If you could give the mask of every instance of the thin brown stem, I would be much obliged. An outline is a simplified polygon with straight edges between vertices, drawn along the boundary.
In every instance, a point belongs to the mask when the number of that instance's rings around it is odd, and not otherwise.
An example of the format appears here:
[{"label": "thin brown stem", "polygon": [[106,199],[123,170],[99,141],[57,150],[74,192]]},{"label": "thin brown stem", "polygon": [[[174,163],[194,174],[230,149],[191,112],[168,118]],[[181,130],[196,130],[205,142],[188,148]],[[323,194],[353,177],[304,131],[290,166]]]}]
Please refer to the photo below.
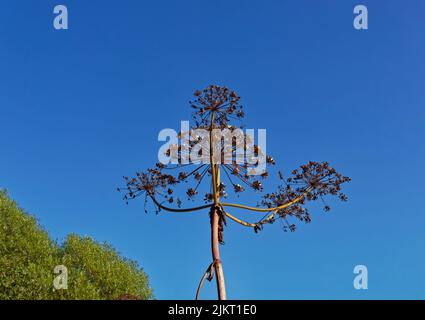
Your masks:
[{"label": "thin brown stem", "polygon": [[207,277],[208,275],[208,280],[211,281],[213,276],[213,270],[214,262],[212,262],[207,269],[203,275],[197,289],[195,300],[198,300],[199,298],[199,296],[203,283]]}]

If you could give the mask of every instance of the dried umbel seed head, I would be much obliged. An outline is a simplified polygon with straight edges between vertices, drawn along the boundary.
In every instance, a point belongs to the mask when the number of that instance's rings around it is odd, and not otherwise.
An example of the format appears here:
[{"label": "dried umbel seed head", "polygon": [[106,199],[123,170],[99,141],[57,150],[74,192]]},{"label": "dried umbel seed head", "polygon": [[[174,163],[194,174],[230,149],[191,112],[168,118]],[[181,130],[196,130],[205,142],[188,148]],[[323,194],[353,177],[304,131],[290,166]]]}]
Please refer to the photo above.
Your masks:
[{"label": "dried umbel seed head", "polygon": [[188,199],[192,199],[197,193],[197,191],[192,188],[188,188],[190,189],[187,189],[186,193],[188,197]]},{"label": "dried umbel seed head", "polygon": [[234,189],[235,193],[239,193],[244,191],[245,189],[239,184],[233,184]]},{"label": "dried umbel seed head", "polygon": [[347,201],[347,196],[341,190],[341,185],[351,180],[351,179],[339,173],[326,162],[316,162],[310,161],[310,162],[293,171],[291,177],[284,179],[283,175],[279,170],[279,180],[283,182],[278,187],[278,191],[271,193],[266,193],[263,197],[262,205],[270,208],[277,207],[301,197],[303,197],[293,205],[279,211],[279,217],[285,220],[289,217],[294,217],[298,220],[308,223],[311,221],[310,213],[305,206],[306,202],[320,199],[324,205],[324,211],[328,212],[331,208],[325,201],[325,195],[337,196],[341,201]]},{"label": "dried umbel seed head", "polygon": [[266,160],[267,164],[275,165],[275,160],[270,156],[266,156]]},{"label": "dried umbel seed head", "polygon": [[194,108],[193,119],[195,123],[195,127],[201,127],[206,128],[210,126],[211,113],[214,113],[214,122],[218,128],[224,128],[228,126],[230,119],[242,119],[244,116],[243,107],[239,104],[240,98],[235,92],[230,90],[226,87],[222,87],[218,85],[211,85],[202,90],[196,90],[194,94],[195,99],[189,102],[192,108]]},{"label": "dried umbel seed head", "polygon": [[[272,169],[276,164],[272,156],[264,154],[261,148],[255,144],[252,136],[243,135],[238,138],[232,137],[232,144],[219,143],[217,150],[214,144],[212,159],[217,160],[215,152],[225,154],[232,161],[221,161],[220,165],[213,167],[221,173],[221,181],[216,187],[216,191],[219,198],[227,198],[226,182],[230,185],[229,191],[237,195],[248,190],[254,191],[262,195],[262,199],[259,205],[270,209],[278,207],[273,215],[255,225],[255,232],[262,230],[264,224],[269,224],[279,220],[283,221],[285,230],[294,231],[296,226],[286,220],[290,217],[307,223],[311,221],[310,213],[305,205],[309,201],[320,200],[324,203],[324,211],[329,211],[330,207],[325,201],[325,197],[329,195],[338,197],[342,201],[347,201],[347,197],[342,191],[342,185],[351,179],[340,174],[326,162],[309,162],[292,171],[292,176],[286,178],[280,170],[276,173],[280,183],[274,192],[262,194],[265,187],[266,179],[273,174]],[[204,202],[211,205],[215,200],[212,183],[212,167],[209,162],[197,164],[186,164],[181,161],[176,164],[165,165],[158,162],[155,167],[139,173],[133,178],[124,177],[126,183],[124,187],[118,189],[125,192],[124,199],[127,201],[139,196],[144,196],[146,201],[151,198],[159,211],[163,203],[175,204],[180,208],[182,204],[182,200],[174,195],[185,194],[188,200],[194,201],[199,193],[204,194]],[[197,90],[194,95],[195,99],[190,103],[194,109],[195,129],[199,128],[204,129],[212,135],[213,139],[221,139],[212,129],[237,129],[229,121],[234,119],[239,120],[244,116],[240,102],[240,97],[233,91],[221,86],[212,85],[202,90]],[[178,159],[185,159],[188,155],[188,150],[196,144],[200,139],[187,140],[183,145],[175,145],[168,152]],[[247,151],[242,164],[236,161],[236,142],[241,141]],[[254,169],[259,163],[260,156],[264,156],[265,161],[268,166],[267,171]],[[202,157],[210,159],[210,148],[202,148]],[[190,132],[181,132],[180,137],[194,134]],[[279,209],[280,206],[288,203],[292,204]]]},{"label": "dried umbel seed head", "polygon": [[256,180],[252,183],[252,188],[257,191],[262,191],[263,189],[263,187],[260,181]]}]

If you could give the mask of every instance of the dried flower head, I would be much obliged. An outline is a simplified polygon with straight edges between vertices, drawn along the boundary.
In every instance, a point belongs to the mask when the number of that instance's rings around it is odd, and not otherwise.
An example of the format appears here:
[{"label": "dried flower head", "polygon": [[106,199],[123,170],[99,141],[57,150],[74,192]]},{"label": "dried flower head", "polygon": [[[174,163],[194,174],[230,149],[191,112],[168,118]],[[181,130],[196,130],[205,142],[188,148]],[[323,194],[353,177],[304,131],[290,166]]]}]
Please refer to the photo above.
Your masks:
[{"label": "dried flower head", "polygon": [[[180,208],[183,200],[173,195],[185,193],[188,200],[194,201],[202,189],[204,196],[203,201],[208,204],[214,203],[214,195],[212,183],[213,170],[221,170],[221,179],[216,188],[219,199],[228,197],[228,191],[238,195],[243,192],[250,190],[261,194],[265,187],[264,182],[270,175],[270,170],[258,172],[254,168],[261,156],[265,156],[266,162],[269,167],[274,167],[276,163],[273,157],[265,154],[250,135],[232,135],[230,143],[215,133],[212,129],[224,129],[235,130],[239,127],[230,124],[231,120],[241,120],[244,116],[239,96],[228,88],[215,85],[211,85],[202,90],[196,90],[194,94],[194,100],[190,102],[191,107],[195,110],[193,114],[194,125],[189,132],[180,132],[178,136],[183,137],[191,135],[192,139],[187,139],[180,145],[173,145],[167,151],[167,155],[173,155],[178,160],[177,164],[164,165],[158,162],[154,168],[136,174],[134,178],[124,177],[126,184],[121,190],[125,191],[124,199],[127,201],[139,196],[145,196],[145,204],[148,198],[152,199],[158,211],[162,209],[173,209],[165,206],[164,203],[175,204]],[[285,179],[281,171],[277,172],[279,184],[274,192],[263,194],[259,206],[265,207],[259,211],[273,212],[254,224],[235,220],[248,226],[252,226],[255,232],[262,230],[264,224],[270,224],[280,220],[284,222],[284,230],[295,231],[295,225],[287,221],[291,217],[307,223],[311,221],[311,216],[305,204],[310,201],[319,200],[323,201],[325,211],[329,211],[330,207],[325,201],[326,196],[336,196],[342,201],[347,201],[347,197],[342,191],[341,186],[351,179],[340,174],[326,162],[315,162],[311,161],[292,171],[292,176]],[[214,162],[221,164],[212,166],[210,162],[206,161],[198,163],[185,163],[193,147],[201,141],[203,137],[194,135],[195,129],[207,129],[214,141],[218,141],[211,150],[209,143],[199,149],[198,153],[203,160],[212,158]],[[240,163],[236,161],[238,149],[241,145],[245,151],[245,163]],[[226,183],[232,187],[227,191]],[[244,126],[240,124],[239,128]]]}]

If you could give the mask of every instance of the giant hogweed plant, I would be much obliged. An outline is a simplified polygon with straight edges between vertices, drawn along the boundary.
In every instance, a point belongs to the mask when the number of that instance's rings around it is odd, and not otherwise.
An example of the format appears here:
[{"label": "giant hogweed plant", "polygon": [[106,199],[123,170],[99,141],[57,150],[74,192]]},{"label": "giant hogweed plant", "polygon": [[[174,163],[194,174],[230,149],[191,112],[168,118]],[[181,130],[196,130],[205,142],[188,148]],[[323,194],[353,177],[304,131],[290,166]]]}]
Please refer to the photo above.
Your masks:
[{"label": "giant hogweed plant", "polygon": [[[326,162],[311,161],[292,171],[291,176],[286,176],[280,171],[270,169],[275,166],[275,160],[269,155],[265,154],[260,146],[254,143],[254,137],[242,133],[244,113],[239,96],[228,88],[215,85],[211,85],[201,91],[197,89],[190,104],[193,109],[192,120],[193,124],[188,131],[179,133],[180,143],[169,145],[163,155],[171,161],[167,164],[160,162],[153,167],[132,177],[125,176],[125,186],[117,189],[125,193],[123,200],[127,201],[140,197],[144,198],[145,210],[148,201],[152,201],[157,213],[164,211],[185,213],[195,211],[208,210],[211,229],[211,242],[212,260],[202,277],[196,293],[196,300],[205,279],[211,281],[215,275],[219,300],[226,300],[226,293],[223,266],[220,258],[219,245],[224,244],[223,233],[227,218],[258,233],[266,225],[281,221],[285,231],[296,231],[294,221],[311,222],[310,212],[306,206],[308,202],[319,200],[323,202],[324,210],[329,212],[330,208],[325,200],[325,196],[335,196],[342,201],[347,201],[347,197],[342,191],[341,185],[351,180],[339,173]],[[261,200],[255,205],[227,202],[231,194],[237,196],[249,189],[260,194]],[[247,221],[230,213],[233,208],[262,213],[256,222]],[[264,181],[271,176],[271,171],[276,174],[277,188],[271,192],[264,192]],[[183,200],[194,201],[202,189],[207,191],[203,195],[204,204],[192,207],[183,207]],[[267,170],[259,170],[262,160],[267,166]],[[232,134],[223,135],[224,130],[229,130]],[[197,161],[189,161],[195,157]]]}]

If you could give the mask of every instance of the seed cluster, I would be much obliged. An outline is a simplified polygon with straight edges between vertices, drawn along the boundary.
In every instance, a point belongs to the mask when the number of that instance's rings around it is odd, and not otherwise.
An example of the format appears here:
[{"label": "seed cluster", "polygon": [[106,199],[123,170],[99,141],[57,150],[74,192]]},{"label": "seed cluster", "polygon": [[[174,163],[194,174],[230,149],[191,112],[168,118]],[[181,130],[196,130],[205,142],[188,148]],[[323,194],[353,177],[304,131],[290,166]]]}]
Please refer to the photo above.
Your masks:
[{"label": "seed cluster", "polygon": [[[212,155],[216,162],[216,154],[226,154],[232,161],[225,161],[224,157],[220,159],[221,182],[217,187],[217,191],[220,198],[228,198],[228,192],[232,192],[237,195],[249,190],[262,194],[262,199],[258,206],[269,208],[278,207],[304,195],[301,199],[292,205],[278,210],[276,215],[266,221],[272,223],[278,219],[284,221],[283,230],[295,231],[295,225],[287,220],[291,217],[307,223],[311,221],[309,210],[305,206],[308,201],[323,200],[325,212],[331,208],[325,203],[325,196],[336,196],[343,201],[347,201],[347,197],[342,191],[341,185],[351,180],[340,174],[326,162],[310,162],[293,171],[291,177],[285,178],[281,171],[276,172],[279,184],[275,192],[263,194],[265,181],[270,176],[271,171],[256,172],[252,168],[257,165],[251,161],[263,154],[261,148],[253,143],[252,138],[246,135],[243,139],[243,146],[246,150],[243,164],[236,161],[237,153],[236,141],[232,141],[231,145],[220,142],[217,147],[212,148],[208,145],[198,151],[205,158],[210,158],[210,150],[217,148]],[[166,155],[175,157],[178,163],[166,165],[158,163],[154,167],[143,172],[138,172],[134,178],[124,177],[125,185],[117,190],[125,192],[124,199],[126,201],[141,196],[145,197],[145,205],[149,198],[153,199],[158,213],[164,202],[169,205],[176,204],[179,209],[184,201],[175,194],[184,195],[187,200],[194,200],[199,193],[203,181],[208,181],[204,185],[211,191],[204,193],[204,202],[211,204],[214,200],[212,189],[212,165],[208,163],[193,164],[183,162],[189,155],[190,151],[199,140],[189,140],[179,145],[172,146],[166,151]],[[194,125],[190,130],[201,129],[212,130],[213,128],[234,130],[238,127],[230,124],[231,120],[241,120],[244,116],[243,108],[240,104],[240,97],[234,92],[225,87],[211,85],[203,90],[197,90],[194,94],[194,100],[189,103],[194,110],[193,116]],[[275,160],[268,154],[265,158],[269,168],[275,167]],[[256,232],[262,229],[263,223],[253,227]],[[175,190],[182,185],[185,190]],[[189,133],[180,132],[180,137]],[[240,123],[239,128],[244,127]]]}]

